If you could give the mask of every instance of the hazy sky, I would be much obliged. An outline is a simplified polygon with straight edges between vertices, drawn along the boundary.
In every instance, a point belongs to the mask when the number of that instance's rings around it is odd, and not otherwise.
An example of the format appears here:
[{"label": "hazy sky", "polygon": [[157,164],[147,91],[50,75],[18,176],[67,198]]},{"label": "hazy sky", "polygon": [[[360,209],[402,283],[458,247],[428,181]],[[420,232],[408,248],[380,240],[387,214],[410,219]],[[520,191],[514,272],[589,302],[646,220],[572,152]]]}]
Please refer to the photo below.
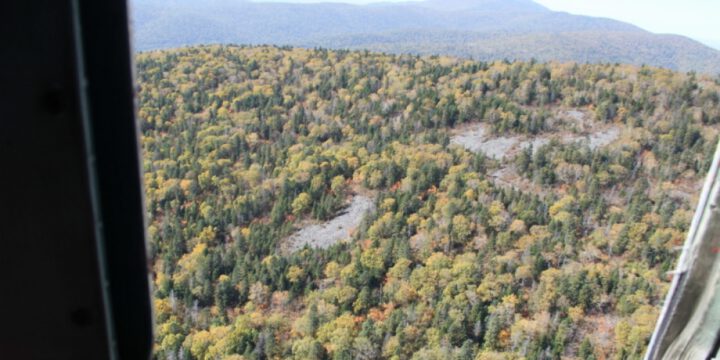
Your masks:
[{"label": "hazy sky", "polygon": [[660,33],[671,33],[685,35],[720,49],[720,0],[577,0],[539,0],[538,2],[551,9],[578,14],[607,17],[631,23],[653,32]]},{"label": "hazy sky", "polygon": [[[690,37],[716,48],[720,50],[720,0],[535,0],[553,10],[562,11],[578,14],[611,18],[631,23],[653,32],[679,34]],[[336,2],[363,4],[378,2],[399,2],[405,0],[330,0]],[[296,2],[323,2],[323,0],[255,0],[259,1]]]}]

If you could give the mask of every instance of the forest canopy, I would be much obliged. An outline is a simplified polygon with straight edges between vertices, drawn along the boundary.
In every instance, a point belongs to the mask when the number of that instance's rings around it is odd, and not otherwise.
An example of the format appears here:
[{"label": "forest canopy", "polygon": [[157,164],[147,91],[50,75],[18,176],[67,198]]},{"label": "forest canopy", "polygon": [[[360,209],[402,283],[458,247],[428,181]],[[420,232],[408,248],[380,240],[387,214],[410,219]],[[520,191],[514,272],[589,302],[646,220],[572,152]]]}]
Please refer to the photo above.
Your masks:
[{"label": "forest canopy", "polygon": [[[138,56],[139,107],[156,321],[156,359],[641,359],[671,279],[667,273],[673,269],[718,140],[720,79],[647,67],[526,62],[478,62],[453,58],[273,47],[206,46],[143,53]],[[290,251],[285,242],[299,229],[336,218],[358,197],[370,198],[373,204],[342,242]],[[484,141],[537,140],[496,157],[457,142],[479,125],[488,132]],[[613,137],[603,144],[567,140],[591,135],[595,131],[612,131]]]}]

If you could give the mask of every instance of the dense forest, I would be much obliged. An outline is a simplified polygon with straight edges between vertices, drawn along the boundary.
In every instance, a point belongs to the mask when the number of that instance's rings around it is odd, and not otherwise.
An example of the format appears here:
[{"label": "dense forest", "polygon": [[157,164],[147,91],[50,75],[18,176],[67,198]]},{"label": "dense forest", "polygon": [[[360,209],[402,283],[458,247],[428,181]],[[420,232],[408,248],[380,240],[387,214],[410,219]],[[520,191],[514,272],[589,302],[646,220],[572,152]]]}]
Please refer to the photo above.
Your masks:
[{"label": "dense forest", "polygon": [[[138,54],[139,103],[156,323],[156,359],[641,359],[651,334],[681,246],[718,139],[720,116],[720,79],[647,67],[523,62],[477,62],[451,58],[270,47],[206,46]],[[346,233],[345,240],[322,246],[287,247],[287,242],[299,229],[334,219],[358,197],[371,198],[372,205]],[[456,141],[479,125],[488,130],[487,139],[543,139],[496,157]],[[610,128],[616,136],[602,144],[568,139]],[[499,170],[514,174],[500,182]]]}]

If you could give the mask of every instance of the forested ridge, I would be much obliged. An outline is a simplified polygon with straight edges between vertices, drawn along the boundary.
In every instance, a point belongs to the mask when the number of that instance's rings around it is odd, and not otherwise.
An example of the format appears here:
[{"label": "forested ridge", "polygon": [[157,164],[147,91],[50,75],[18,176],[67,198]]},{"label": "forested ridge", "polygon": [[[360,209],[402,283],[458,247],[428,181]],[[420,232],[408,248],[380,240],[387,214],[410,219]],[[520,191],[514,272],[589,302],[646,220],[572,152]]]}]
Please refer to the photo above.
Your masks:
[{"label": "forested ridge", "polygon": [[[156,324],[156,359],[641,359],[654,326],[674,267],[718,139],[720,116],[720,79],[646,67],[524,62],[477,62],[452,58],[270,47],[205,46],[138,54],[139,106]],[[348,240],[323,249],[310,246],[290,252],[283,245],[299,228],[333,219],[357,196],[370,197],[375,205],[356,228],[348,230]],[[487,126],[492,136],[548,140],[496,158],[458,145],[453,139],[475,125]],[[592,147],[587,142],[561,141],[581,128],[566,112],[583,114],[592,127],[618,129],[611,144]],[[516,175],[511,183],[500,182],[492,174],[510,168]]]},{"label": "forested ridge", "polygon": [[610,19],[570,14],[549,9],[533,0],[440,0],[400,1],[362,5],[354,5],[340,2],[312,3],[293,3],[232,0],[131,0],[135,47],[145,51],[204,44],[266,44],[365,50],[403,54],[408,53],[427,55],[441,54],[486,61],[500,59],[529,61],[535,59],[546,61],[572,61],[580,63],[617,63],[658,66],[679,71],[694,71],[714,75],[720,73],[720,51],[683,36],[651,33],[631,24]]}]

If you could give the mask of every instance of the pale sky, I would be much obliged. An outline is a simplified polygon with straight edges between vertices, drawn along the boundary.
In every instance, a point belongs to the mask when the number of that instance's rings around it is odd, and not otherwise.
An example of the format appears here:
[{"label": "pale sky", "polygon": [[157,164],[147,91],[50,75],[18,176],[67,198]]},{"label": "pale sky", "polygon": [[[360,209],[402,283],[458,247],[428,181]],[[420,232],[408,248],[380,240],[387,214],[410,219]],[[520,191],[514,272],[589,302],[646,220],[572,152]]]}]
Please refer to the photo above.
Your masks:
[{"label": "pale sky", "polygon": [[668,33],[684,35],[720,49],[720,0],[580,0],[538,0],[538,2],[553,10],[585,15],[606,17],[628,22],[655,33]]},{"label": "pale sky", "polygon": [[[537,2],[555,11],[563,11],[575,14],[612,18],[633,24],[655,33],[667,33],[684,35],[716,48],[720,50],[720,0],[534,0]],[[359,4],[382,2],[400,2],[406,0],[330,0],[334,2],[339,2]],[[259,1],[292,2],[296,3],[323,2],[323,0],[255,0]]]}]

